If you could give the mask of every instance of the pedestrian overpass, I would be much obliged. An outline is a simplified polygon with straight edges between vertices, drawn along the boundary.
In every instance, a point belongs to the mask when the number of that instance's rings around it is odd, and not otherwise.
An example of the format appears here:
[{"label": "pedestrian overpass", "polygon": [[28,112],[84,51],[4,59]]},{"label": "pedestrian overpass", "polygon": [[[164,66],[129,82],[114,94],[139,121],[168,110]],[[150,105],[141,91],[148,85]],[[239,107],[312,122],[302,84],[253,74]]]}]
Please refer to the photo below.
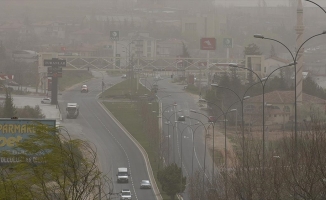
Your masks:
[{"label": "pedestrian overpass", "polygon": [[[65,56],[59,55],[58,58],[66,60],[66,69],[75,70],[103,70],[110,71],[108,70],[126,71],[130,70],[151,72],[158,71],[164,71],[168,72],[175,71],[185,71],[189,73],[198,73],[201,71],[208,71],[214,73],[229,72],[230,68],[228,65],[230,63],[244,63],[244,59],[237,59],[215,58],[192,58],[158,57],[148,57],[134,58],[131,60],[127,57],[124,58],[120,57],[94,57],[72,56]],[[238,72],[245,71],[238,68]],[[120,63],[124,63],[124,66],[121,66]]]}]

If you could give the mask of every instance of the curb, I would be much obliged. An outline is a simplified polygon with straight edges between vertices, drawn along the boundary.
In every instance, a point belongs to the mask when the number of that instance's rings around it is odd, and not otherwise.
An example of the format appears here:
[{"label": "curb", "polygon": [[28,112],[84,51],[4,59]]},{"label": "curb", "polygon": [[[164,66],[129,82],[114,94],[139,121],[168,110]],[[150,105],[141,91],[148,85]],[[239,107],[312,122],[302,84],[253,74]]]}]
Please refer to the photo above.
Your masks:
[{"label": "curb", "polygon": [[[125,133],[131,140],[141,152],[145,161],[146,166],[149,177],[152,184],[152,187],[157,200],[163,200],[163,199],[157,186],[149,160],[147,152],[145,150],[139,143],[129,132],[113,115],[103,104],[102,101],[104,100],[99,100],[99,96],[103,93],[102,92],[96,95],[98,104],[99,104],[113,120]],[[104,89],[107,89],[111,87],[115,85],[109,85],[111,86]]]},{"label": "curb", "polygon": [[107,113],[115,122],[126,134],[133,142],[135,144],[142,154],[145,161],[149,177],[152,184],[152,187],[157,200],[163,200],[163,199],[157,186],[153,173],[149,160],[147,152],[145,150],[139,143],[126,129],[113,115],[110,111],[106,109],[106,107],[102,104],[103,103],[98,101],[99,104]]}]

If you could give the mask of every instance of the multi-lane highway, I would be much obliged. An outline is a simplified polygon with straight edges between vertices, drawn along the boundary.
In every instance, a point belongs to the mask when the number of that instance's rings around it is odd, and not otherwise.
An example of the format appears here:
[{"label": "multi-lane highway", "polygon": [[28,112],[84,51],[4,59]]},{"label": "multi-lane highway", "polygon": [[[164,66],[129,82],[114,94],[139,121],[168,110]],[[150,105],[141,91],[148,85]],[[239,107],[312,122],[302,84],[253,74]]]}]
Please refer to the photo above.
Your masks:
[{"label": "multi-lane highway", "polygon": [[[148,87],[156,83],[158,86],[158,91],[157,96],[161,99],[163,107],[162,110],[162,122],[164,138],[168,139],[163,143],[167,144],[169,151],[164,155],[167,163],[171,163],[174,162],[181,166],[181,145],[182,147],[182,158],[183,174],[188,177],[191,177],[193,171],[205,169],[206,173],[205,177],[205,181],[210,180],[212,172],[212,160],[208,150],[205,151],[205,129],[201,123],[203,123],[207,128],[207,118],[198,114],[190,112],[190,110],[196,110],[201,112],[198,104],[199,96],[188,93],[184,91],[184,86],[172,83],[170,78],[166,78],[157,82],[150,78],[142,79],[142,83]],[[186,116],[186,121],[176,123],[177,119],[181,115]],[[187,189],[183,195],[184,199],[189,199]],[[168,97],[163,97],[170,94],[172,95]],[[175,102],[177,106],[172,106]],[[194,118],[194,119],[187,118],[189,117]],[[205,165],[203,164],[205,159]],[[200,124],[195,125],[196,123]],[[198,126],[202,127],[197,128]]]},{"label": "multi-lane highway", "polygon": [[[100,170],[112,178],[114,185],[114,192],[119,192],[123,189],[129,189],[132,193],[132,199],[139,200],[155,200],[156,196],[152,189],[148,190],[140,189],[140,182],[144,179],[149,179],[149,176],[144,158],[142,154],[135,144],[121,128],[108,114],[98,102],[96,96],[102,91],[102,77],[106,85],[118,83],[118,82],[122,81],[120,77],[110,77],[105,74],[105,72],[93,72],[94,78],[86,83],[89,89],[89,93],[80,93],[81,84],[63,93],[61,98],[59,100],[61,109],[64,110],[67,103],[78,103],[80,106],[80,113],[77,119],[64,119],[62,125],[66,127],[71,135],[88,141],[96,148],[98,154]],[[118,167],[127,167],[130,174],[129,183],[116,183],[116,175]]]},{"label": "multi-lane highway", "polygon": [[[80,93],[81,84],[63,93],[59,100],[61,109],[64,110],[67,103],[78,103],[80,106],[80,114],[77,119],[65,119],[63,114],[64,119],[62,125],[66,127],[71,135],[88,141],[96,147],[99,159],[99,163],[100,169],[112,179],[114,184],[114,192],[119,192],[123,189],[130,189],[134,199],[141,200],[153,200],[157,198],[153,190],[142,190],[139,188],[141,180],[145,179],[149,179],[148,167],[141,152],[130,138],[118,124],[109,115],[98,102],[97,95],[102,91],[102,78],[106,85],[118,83],[123,80],[119,77],[109,77],[103,72],[93,72],[95,78],[83,84],[87,84],[90,93]],[[198,96],[184,92],[183,86],[172,83],[169,79],[158,81],[159,88],[157,96],[162,97],[171,94],[171,97],[162,98],[163,106],[163,131],[166,138],[165,144],[169,144],[169,153],[164,154],[166,163],[176,162],[180,167],[181,161],[181,150],[182,152],[182,159],[183,173],[188,177],[192,176],[192,171],[201,170],[205,167],[207,176],[204,181],[207,181],[210,177],[212,166],[212,161],[207,149],[205,153],[205,129],[201,126],[194,133],[189,127],[196,128],[198,126],[188,126],[198,123],[198,121],[187,118],[185,122],[181,122],[175,123],[177,117],[182,115],[197,119],[206,124],[207,120],[203,117],[190,112],[191,109],[198,110]],[[118,167],[127,167],[130,173],[130,179],[129,183],[123,184],[116,183],[116,175]],[[146,80],[148,88],[153,82],[152,77]],[[189,199],[186,190],[183,195],[184,199]],[[170,106],[174,104],[175,102],[177,106]]]}]

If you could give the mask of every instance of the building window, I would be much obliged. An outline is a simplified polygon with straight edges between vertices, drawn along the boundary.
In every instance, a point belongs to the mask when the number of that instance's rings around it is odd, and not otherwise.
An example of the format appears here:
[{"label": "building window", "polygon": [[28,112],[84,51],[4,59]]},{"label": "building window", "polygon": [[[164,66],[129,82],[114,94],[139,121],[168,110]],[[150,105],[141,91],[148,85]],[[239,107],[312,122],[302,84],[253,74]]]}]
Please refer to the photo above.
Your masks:
[{"label": "building window", "polygon": [[277,114],[274,114],[274,117],[277,117]]},{"label": "building window", "polygon": [[196,23],[185,23],[185,31],[196,31]]}]

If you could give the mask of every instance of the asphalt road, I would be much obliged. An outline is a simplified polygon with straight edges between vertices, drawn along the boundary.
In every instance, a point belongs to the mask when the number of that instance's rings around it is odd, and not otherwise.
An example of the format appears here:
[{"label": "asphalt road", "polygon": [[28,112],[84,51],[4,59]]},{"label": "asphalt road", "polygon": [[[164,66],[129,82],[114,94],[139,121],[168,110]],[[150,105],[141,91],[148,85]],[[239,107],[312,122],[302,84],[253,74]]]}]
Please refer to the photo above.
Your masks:
[{"label": "asphalt road", "polygon": [[[164,138],[167,138],[167,141],[164,141],[165,145],[170,150],[166,152],[164,156],[167,163],[172,163],[174,162],[181,166],[181,150],[182,152],[182,158],[183,174],[189,178],[195,170],[203,170],[205,167],[205,181],[211,180],[212,176],[211,177],[212,172],[213,162],[208,150],[206,150],[206,157],[205,154],[205,129],[202,125],[201,122],[207,126],[207,118],[204,116],[190,112],[190,110],[195,110],[204,114],[207,115],[205,112],[201,111],[198,105],[199,95],[190,94],[184,91],[184,85],[180,85],[171,82],[171,78],[162,76],[164,80],[156,81],[157,84],[159,89],[157,95],[161,99],[163,107],[162,110],[163,113],[162,122]],[[149,77],[140,81],[149,88],[155,81]],[[175,123],[180,115],[191,117],[195,119],[190,119],[186,117],[186,121]],[[188,187],[182,195],[184,199],[189,199],[188,194]],[[178,106],[172,106],[175,102]],[[198,126],[194,124],[199,123]],[[203,164],[205,159],[205,165]],[[215,167],[215,173],[217,172]],[[171,96],[167,95],[171,94]]]},{"label": "asphalt road", "polygon": [[[60,107],[64,109],[67,103],[78,103],[80,106],[80,113],[77,119],[66,119],[64,115],[62,125],[66,127],[71,135],[88,141],[96,148],[98,155],[100,168],[102,172],[112,178],[114,185],[114,192],[119,192],[123,189],[130,189],[132,193],[132,199],[141,200],[152,200],[156,199],[153,190],[139,190],[141,180],[145,179],[149,179],[149,176],[143,156],[137,147],[119,126],[114,121],[102,107],[98,102],[96,95],[100,93],[102,88],[101,89],[102,77],[105,84],[114,84],[123,80],[119,77],[112,77],[106,76],[105,72],[93,72],[94,77],[98,77],[81,84],[63,93],[61,98],[59,99]],[[129,183],[116,184],[116,175],[118,167],[127,167],[130,174]],[[80,90],[82,84],[87,84],[90,93],[81,93]]]}]

